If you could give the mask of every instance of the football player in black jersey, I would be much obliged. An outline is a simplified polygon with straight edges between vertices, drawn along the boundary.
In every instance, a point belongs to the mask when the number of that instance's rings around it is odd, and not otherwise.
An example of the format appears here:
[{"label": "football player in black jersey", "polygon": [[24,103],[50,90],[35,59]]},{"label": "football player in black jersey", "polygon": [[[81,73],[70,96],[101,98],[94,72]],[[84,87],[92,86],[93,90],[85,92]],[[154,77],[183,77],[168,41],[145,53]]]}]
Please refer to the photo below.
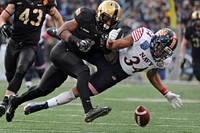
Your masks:
[{"label": "football player in black jersey", "polygon": [[194,11],[191,16],[193,24],[194,25],[186,27],[185,34],[182,41],[181,46],[181,56],[182,62],[181,66],[184,66],[186,49],[187,42],[190,41],[191,45],[192,57],[192,61],[193,73],[198,81],[200,81],[200,10],[196,11]]},{"label": "football player in black jersey", "polygon": [[[4,115],[8,104],[8,97],[12,94],[17,94],[18,90],[19,90],[23,80],[25,74],[29,68],[35,60],[37,52],[38,46],[38,42],[40,38],[40,34],[42,25],[45,18],[46,14],[50,14],[55,20],[56,27],[60,27],[64,23],[62,17],[56,8],[56,0],[10,0],[7,6],[0,16],[0,28],[1,32],[5,37],[9,39],[5,56],[5,63],[6,77],[9,84],[6,91],[3,101],[0,105],[0,117]],[[10,16],[14,15],[14,20],[12,28],[6,23]],[[8,117],[6,117],[7,121],[10,121],[9,115]]]},{"label": "football player in black jersey", "polygon": [[[131,34],[124,38],[115,40],[117,37],[119,31],[114,29],[109,33],[109,41],[113,43],[106,45],[112,49],[122,49],[117,52],[113,51],[109,54],[107,59],[111,59],[113,66],[114,71],[106,71],[103,73],[97,73],[99,74],[94,73],[88,84],[90,91],[91,96],[97,95],[108,89],[105,85],[110,83],[114,81],[119,82],[123,79],[125,79],[130,76],[136,73],[146,70],[141,64],[145,63],[138,58],[143,57],[143,60],[148,62],[150,56],[147,55],[150,51],[156,61],[157,62],[161,62],[165,60],[165,63],[162,63],[165,67],[172,62],[164,59],[169,58],[168,59],[172,57],[173,51],[177,46],[178,39],[176,37],[176,33],[171,30],[167,28],[163,28],[156,33],[157,36],[152,38],[152,34],[152,32],[148,29],[145,30],[141,38],[142,41],[134,41],[132,37],[139,38],[139,33],[137,37],[135,34],[137,30],[143,27],[141,27],[131,32]],[[30,103],[24,107],[24,114],[27,115],[42,110],[69,103],[70,102],[78,97],[78,93],[76,87],[75,87],[67,91],[62,93],[57,96],[46,101],[47,102]],[[181,107],[182,105],[181,99],[179,98],[180,96],[168,90],[161,81],[157,73],[158,67],[152,67],[146,71],[147,77],[152,85],[171,103],[174,108]],[[144,43],[142,43],[143,41],[148,43],[145,43],[146,48],[142,55],[139,46],[142,46]],[[120,62],[120,58],[125,60],[124,61],[129,65],[127,66]],[[128,66],[132,66],[131,67],[132,74],[125,73],[130,70]],[[151,45],[147,41],[149,37],[152,40]],[[117,56],[115,61],[113,63],[113,56]],[[149,45],[150,50],[148,53],[147,51]],[[138,70],[134,70],[135,68],[136,65]],[[128,47],[124,50],[121,48]],[[112,79],[107,77],[115,77]],[[108,74],[105,77],[104,73]],[[135,54],[129,54],[131,53],[137,53]],[[148,34],[148,36],[143,35]],[[112,58],[108,58],[111,57],[112,55]],[[123,58],[126,57],[126,59]],[[122,90],[123,92],[123,87]]]},{"label": "football player in black jersey", "polygon": [[[121,13],[121,9],[120,5],[116,2],[111,0],[106,0],[101,3],[96,11],[92,9],[86,7],[82,7],[76,10],[74,15],[74,19],[68,21],[58,29],[58,32],[55,31],[57,38],[61,38],[61,41],[51,50],[50,57],[53,64],[45,72],[41,80],[39,85],[31,87],[28,91],[23,94],[22,93],[22,97],[10,96],[9,101],[9,108],[7,112],[11,119],[14,117],[14,113],[19,104],[48,94],[55,90],[58,87],[66,80],[69,75],[77,79],[77,84],[76,86],[84,109],[85,115],[85,122],[90,122],[99,117],[106,115],[111,111],[111,107],[107,106],[105,107],[93,108],[90,99],[90,92],[88,86],[88,82],[90,78],[90,74],[88,66],[84,64],[83,59],[87,61],[96,66],[99,73],[104,73],[106,78],[106,71],[112,70],[110,63],[105,60],[103,51],[101,48],[101,39],[104,34],[108,34],[112,29],[117,28],[120,21]],[[104,50],[109,53],[109,50]],[[55,30],[52,30],[53,33]],[[109,84],[106,86],[110,86]]]}]

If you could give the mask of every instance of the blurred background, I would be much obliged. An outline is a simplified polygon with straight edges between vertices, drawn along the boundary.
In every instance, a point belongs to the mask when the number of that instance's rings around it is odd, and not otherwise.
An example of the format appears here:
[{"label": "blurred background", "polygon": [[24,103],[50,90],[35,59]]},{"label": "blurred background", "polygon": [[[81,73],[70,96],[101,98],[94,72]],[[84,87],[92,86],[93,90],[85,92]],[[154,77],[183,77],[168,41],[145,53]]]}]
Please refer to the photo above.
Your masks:
[{"label": "blurred background", "polygon": [[[193,71],[191,65],[192,60],[191,55],[190,45],[188,43],[187,53],[186,57],[187,61],[183,68],[180,67],[181,65],[179,58],[180,56],[180,45],[182,38],[182,36],[186,26],[191,24],[191,13],[196,10],[200,9],[200,0],[115,0],[120,4],[123,10],[122,18],[120,26],[124,31],[126,36],[133,30],[139,27],[143,26],[148,28],[155,32],[159,29],[164,27],[168,27],[172,29],[177,33],[179,42],[178,48],[176,49],[175,54],[173,58],[173,62],[167,69],[163,69],[159,71],[160,76],[162,80],[169,81],[180,82],[184,81],[188,81],[199,84],[193,75]],[[90,8],[96,9],[103,0],[57,0],[57,7],[59,11],[63,17],[64,21],[67,21],[73,18],[73,14],[76,9],[82,6],[92,7]],[[1,47],[0,52],[0,80],[5,80],[4,67],[4,56],[6,47],[5,42],[6,44],[6,39],[0,36],[0,43]],[[48,58],[49,52],[56,43],[58,41],[48,36],[45,36],[45,39],[47,39],[48,44],[46,47],[46,59],[47,63],[51,63]],[[144,73],[136,74],[125,81],[146,81],[146,77]],[[6,4],[6,0],[0,0],[0,13],[5,8]],[[91,66],[91,71],[95,71],[95,67]],[[37,78],[37,74],[33,72],[34,77]]]}]

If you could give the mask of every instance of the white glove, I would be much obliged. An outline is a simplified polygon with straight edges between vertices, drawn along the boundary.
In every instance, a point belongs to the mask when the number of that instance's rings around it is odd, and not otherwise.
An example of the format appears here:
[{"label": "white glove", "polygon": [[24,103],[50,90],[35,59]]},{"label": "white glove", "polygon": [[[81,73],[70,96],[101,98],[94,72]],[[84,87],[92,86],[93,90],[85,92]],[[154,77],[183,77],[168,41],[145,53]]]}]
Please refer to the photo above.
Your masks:
[{"label": "white glove", "polygon": [[181,99],[180,100],[180,95],[174,94],[176,93],[172,93],[170,90],[165,96],[166,99],[171,103],[172,103],[173,108],[180,107],[183,105]]},{"label": "white glove", "polygon": [[120,34],[121,28],[119,28],[116,30],[114,29],[109,32],[108,41],[111,42],[115,41],[117,39],[119,32]]}]

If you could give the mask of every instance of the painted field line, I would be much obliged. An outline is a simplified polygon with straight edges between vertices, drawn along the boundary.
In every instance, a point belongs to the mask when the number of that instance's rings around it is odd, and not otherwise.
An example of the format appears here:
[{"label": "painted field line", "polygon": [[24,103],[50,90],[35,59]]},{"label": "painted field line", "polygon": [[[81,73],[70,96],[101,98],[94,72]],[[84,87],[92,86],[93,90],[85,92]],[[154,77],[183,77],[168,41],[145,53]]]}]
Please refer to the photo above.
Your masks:
[{"label": "painted field line", "polygon": [[[88,123],[92,125],[105,126],[138,126],[137,124],[133,123],[128,124],[120,123],[109,123],[103,122],[105,123],[101,123],[97,122],[99,123]],[[196,128],[200,129],[200,126],[196,126],[186,125],[181,126],[175,125],[173,123],[171,124],[153,124],[150,126],[157,127],[172,127],[187,128]],[[81,121],[79,122],[65,122],[61,121],[63,122],[55,121],[45,121],[45,123],[54,124],[78,124],[78,125],[85,124],[85,123]],[[33,123],[44,123],[44,121],[38,120],[18,120],[20,119],[16,120],[13,122],[18,122]],[[2,129],[1,127],[0,130]],[[174,119],[176,119],[175,117]]]},{"label": "painted field line", "polygon": [[[154,102],[164,102],[168,101],[164,98],[104,98],[104,100],[113,101],[129,101],[144,102],[151,102],[149,103]],[[186,99],[182,99],[182,102],[185,103],[200,103],[200,100],[196,100]]]}]

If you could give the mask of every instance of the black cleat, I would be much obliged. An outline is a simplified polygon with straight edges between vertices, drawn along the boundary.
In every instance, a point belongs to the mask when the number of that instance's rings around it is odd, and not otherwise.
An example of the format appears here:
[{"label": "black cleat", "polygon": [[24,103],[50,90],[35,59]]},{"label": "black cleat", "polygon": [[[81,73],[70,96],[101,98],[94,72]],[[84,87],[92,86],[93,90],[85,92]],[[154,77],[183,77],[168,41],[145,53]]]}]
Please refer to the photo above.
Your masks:
[{"label": "black cleat", "polygon": [[7,108],[7,104],[3,102],[1,103],[0,104],[0,117],[2,117],[5,113]]},{"label": "black cleat", "polygon": [[112,109],[111,107],[107,106],[105,107],[95,108],[90,110],[90,111],[85,114],[85,122],[89,123],[90,122],[91,122],[97,118],[100,117],[107,115]]},{"label": "black cleat", "polygon": [[27,104],[24,108],[24,113],[25,115],[29,115],[30,114],[41,110],[46,109],[46,102],[41,102],[43,103],[31,103]]},{"label": "black cleat", "polygon": [[14,105],[14,104],[16,97],[15,95],[10,95],[9,98],[8,104],[8,108],[6,112],[6,118],[7,122],[11,122],[14,117],[14,115],[15,111],[18,106]]}]

